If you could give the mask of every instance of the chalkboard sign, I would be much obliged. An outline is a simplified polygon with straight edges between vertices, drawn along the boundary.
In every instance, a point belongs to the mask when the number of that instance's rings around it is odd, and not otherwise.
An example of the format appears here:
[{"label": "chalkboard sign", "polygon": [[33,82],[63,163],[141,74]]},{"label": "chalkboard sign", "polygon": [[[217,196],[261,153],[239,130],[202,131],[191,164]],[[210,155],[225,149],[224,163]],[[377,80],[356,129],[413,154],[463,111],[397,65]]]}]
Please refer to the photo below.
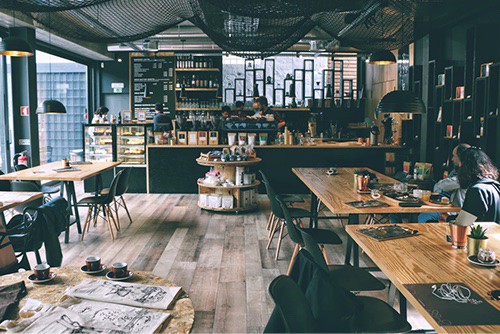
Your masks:
[{"label": "chalkboard sign", "polygon": [[158,53],[148,56],[138,53],[131,53],[130,67],[131,107],[135,117],[136,112],[140,110],[146,111],[146,119],[154,119],[154,110],[155,104],[161,102],[164,106],[165,113],[174,113],[175,109],[175,74],[174,67],[175,61],[173,53]]}]

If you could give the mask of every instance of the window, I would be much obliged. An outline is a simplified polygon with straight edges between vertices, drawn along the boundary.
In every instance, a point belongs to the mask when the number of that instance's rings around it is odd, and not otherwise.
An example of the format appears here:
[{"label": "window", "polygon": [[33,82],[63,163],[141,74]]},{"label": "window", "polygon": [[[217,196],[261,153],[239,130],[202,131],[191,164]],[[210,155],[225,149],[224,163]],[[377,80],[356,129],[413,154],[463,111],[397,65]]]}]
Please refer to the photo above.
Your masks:
[{"label": "window", "polygon": [[68,114],[56,115],[39,115],[39,131],[40,163],[46,163],[59,160],[63,158],[70,158],[71,154],[77,154],[76,150],[82,150],[83,136],[82,124],[88,103],[87,98],[87,66],[37,50],[36,54],[37,72],[37,86],[38,104],[48,99],[54,99],[64,103]]}]

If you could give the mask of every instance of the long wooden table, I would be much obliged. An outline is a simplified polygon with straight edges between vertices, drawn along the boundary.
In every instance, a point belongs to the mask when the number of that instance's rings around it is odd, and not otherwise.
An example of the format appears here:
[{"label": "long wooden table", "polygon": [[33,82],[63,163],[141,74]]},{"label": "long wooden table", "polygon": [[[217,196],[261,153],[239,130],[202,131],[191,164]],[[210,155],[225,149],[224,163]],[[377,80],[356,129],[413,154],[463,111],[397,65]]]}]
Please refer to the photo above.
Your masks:
[{"label": "long wooden table", "polygon": [[[79,170],[60,172],[55,171],[63,166],[59,161],[42,165],[11,173],[0,175],[0,180],[12,180],[35,181],[61,181],[64,186],[61,189],[61,197],[64,193],[64,188],[66,189],[66,194],[70,210],[74,213],[75,221],[70,224],[76,223],[79,235],[81,232],[81,227],[74,182],[82,181],[95,176],[96,178],[96,192],[98,192],[99,188],[102,183],[100,174],[121,164],[118,162],[94,162],[87,164],[76,164],[72,166]],[[69,239],[68,233],[66,233],[65,242],[67,243]]]},{"label": "long wooden table", "polygon": [[[312,226],[317,226],[318,198],[333,214],[347,215],[351,226],[359,224],[359,215],[364,214],[368,215],[397,213],[406,214],[414,214],[428,212],[460,212],[460,207],[436,205],[423,205],[420,207],[399,207],[399,201],[382,195],[378,200],[386,203],[390,206],[382,207],[378,207],[356,208],[345,203],[354,201],[371,200],[371,194],[359,194],[354,187],[354,170],[366,169],[377,176],[380,183],[387,183],[392,184],[401,182],[365,167],[357,167],[355,168],[337,168],[338,175],[326,175],[328,168],[294,168],[293,171],[302,182],[308,187],[311,192],[311,211],[314,215],[310,222]],[[353,244],[349,237],[347,246],[345,264],[351,263],[351,248],[353,255],[353,265],[359,266],[359,253],[357,245]]]},{"label": "long wooden table", "polygon": [[[467,251],[452,248],[450,243],[446,242],[446,234],[445,223],[433,223],[431,224],[400,224],[419,231],[418,236],[384,241],[376,241],[355,231],[366,226],[347,226],[346,231],[384,273],[404,296],[425,318],[438,333],[500,333],[500,325],[448,326],[442,326],[434,319],[430,313],[407,288],[404,284],[429,284],[441,282],[462,282],[471,288],[498,310],[500,310],[500,302],[491,300],[487,293],[500,287],[500,277],[498,268],[487,268],[474,265],[467,261]],[[500,225],[493,223],[482,224],[488,228],[488,248],[494,249],[496,253],[500,255]]]}]

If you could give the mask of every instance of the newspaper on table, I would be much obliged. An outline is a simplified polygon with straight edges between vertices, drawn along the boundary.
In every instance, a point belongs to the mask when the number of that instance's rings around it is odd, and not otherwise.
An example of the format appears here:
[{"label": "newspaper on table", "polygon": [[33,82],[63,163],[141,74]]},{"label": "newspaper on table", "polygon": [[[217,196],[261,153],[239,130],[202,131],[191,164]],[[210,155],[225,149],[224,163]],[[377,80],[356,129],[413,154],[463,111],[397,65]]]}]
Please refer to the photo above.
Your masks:
[{"label": "newspaper on table", "polygon": [[92,333],[118,334],[133,333],[152,333],[159,329],[166,319],[170,317],[169,313],[161,312],[121,305],[69,298],[59,305],[48,304],[32,299],[28,299],[25,305],[20,311],[21,320],[11,321],[6,321],[1,325],[10,333],[36,333],[47,334]]},{"label": "newspaper on table", "polygon": [[181,292],[181,287],[155,286],[131,283],[113,282],[103,280],[85,279],[78,285],[67,289],[65,293],[67,296],[109,303],[113,303],[139,307],[159,309],[165,310],[171,307],[175,300]]}]

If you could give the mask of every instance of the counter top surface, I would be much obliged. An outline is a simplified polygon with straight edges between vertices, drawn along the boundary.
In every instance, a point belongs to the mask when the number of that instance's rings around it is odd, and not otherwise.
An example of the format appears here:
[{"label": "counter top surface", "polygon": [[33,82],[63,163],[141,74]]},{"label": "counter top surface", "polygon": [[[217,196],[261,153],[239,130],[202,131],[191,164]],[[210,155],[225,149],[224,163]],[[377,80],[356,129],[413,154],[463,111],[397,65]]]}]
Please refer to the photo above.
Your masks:
[{"label": "counter top surface", "polygon": [[[274,149],[285,148],[308,149],[322,149],[326,148],[351,149],[405,149],[405,147],[400,146],[386,145],[370,146],[358,144],[358,143],[351,142],[349,143],[334,143],[330,144],[326,143],[314,145],[273,145],[255,146],[254,149]],[[190,148],[224,148],[231,147],[228,145],[164,145],[150,144],[146,146],[149,148],[170,148],[174,149],[179,148],[183,149]]]}]

